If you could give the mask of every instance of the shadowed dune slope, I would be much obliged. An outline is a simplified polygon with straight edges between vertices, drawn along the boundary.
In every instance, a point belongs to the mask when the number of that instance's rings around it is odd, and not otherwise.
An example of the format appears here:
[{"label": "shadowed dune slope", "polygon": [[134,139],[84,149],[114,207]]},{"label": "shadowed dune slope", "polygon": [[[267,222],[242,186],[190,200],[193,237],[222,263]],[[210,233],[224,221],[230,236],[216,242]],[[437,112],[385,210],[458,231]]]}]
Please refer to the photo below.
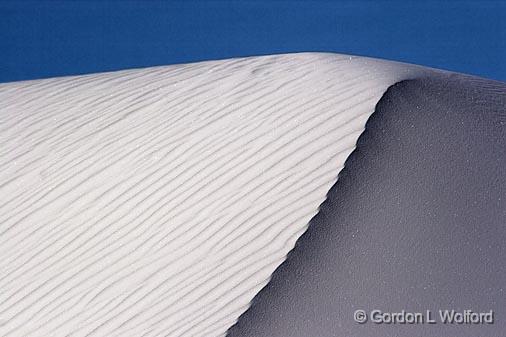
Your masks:
[{"label": "shadowed dune slope", "polygon": [[[441,74],[412,80],[402,81],[389,88],[378,104],[355,148],[321,208],[284,263],[276,270],[270,283],[255,298],[251,307],[228,332],[229,337],[317,337],[446,336],[500,336],[506,329],[506,173],[506,84],[454,74]],[[430,310],[437,316],[439,309],[472,310],[476,312],[494,310],[495,322],[490,325],[414,325],[358,324],[352,319],[356,309],[396,312],[403,310],[415,312]]]}]

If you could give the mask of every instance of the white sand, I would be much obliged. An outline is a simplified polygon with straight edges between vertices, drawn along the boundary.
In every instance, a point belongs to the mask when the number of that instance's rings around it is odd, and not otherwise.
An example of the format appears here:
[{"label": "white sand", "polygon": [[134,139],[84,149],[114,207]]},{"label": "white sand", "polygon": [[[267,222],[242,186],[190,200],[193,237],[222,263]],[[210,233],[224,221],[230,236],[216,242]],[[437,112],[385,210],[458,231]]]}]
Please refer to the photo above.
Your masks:
[{"label": "white sand", "polygon": [[303,233],[337,177],[382,93],[396,81],[419,75],[420,69],[404,65],[334,54],[294,54],[208,62],[4,84],[0,86],[0,336],[221,336],[237,319]]}]

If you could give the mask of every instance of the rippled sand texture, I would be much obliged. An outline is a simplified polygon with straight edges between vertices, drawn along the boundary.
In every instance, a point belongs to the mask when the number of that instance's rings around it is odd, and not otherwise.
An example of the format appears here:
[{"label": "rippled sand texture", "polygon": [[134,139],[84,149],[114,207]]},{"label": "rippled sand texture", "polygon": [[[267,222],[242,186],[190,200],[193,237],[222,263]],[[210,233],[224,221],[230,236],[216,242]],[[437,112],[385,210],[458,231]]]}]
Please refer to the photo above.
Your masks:
[{"label": "rippled sand texture", "polygon": [[332,54],[296,54],[226,60],[3,84],[0,89],[0,336],[219,336],[225,334],[290,251],[325,198],[381,96],[392,83],[419,73],[419,69],[392,63]]}]

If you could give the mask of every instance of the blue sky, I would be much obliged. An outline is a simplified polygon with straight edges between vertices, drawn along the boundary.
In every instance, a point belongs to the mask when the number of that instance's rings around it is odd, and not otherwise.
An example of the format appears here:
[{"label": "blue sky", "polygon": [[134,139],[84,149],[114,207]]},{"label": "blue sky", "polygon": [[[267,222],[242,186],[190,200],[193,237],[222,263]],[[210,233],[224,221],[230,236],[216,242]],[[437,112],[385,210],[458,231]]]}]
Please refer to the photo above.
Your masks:
[{"label": "blue sky", "polygon": [[327,51],[383,58],[436,67],[506,81],[506,2],[501,1],[245,1],[232,1],[35,1],[0,1],[0,82],[104,71],[244,56],[304,51]]}]

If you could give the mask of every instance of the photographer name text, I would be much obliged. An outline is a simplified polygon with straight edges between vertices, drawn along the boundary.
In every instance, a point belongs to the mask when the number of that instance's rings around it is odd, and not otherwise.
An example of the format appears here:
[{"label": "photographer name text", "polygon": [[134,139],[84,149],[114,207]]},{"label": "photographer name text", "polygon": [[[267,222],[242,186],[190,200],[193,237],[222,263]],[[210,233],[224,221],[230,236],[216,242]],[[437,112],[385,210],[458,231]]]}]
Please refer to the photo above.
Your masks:
[{"label": "photographer name text", "polygon": [[460,311],[447,309],[434,311],[428,310],[421,312],[412,312],[404,310],[397,312],[388,312],[376,309],[369,312],[362,310],[356,310],[354,313],[354,320],[358,323],[363,324],[367,322],[378,324],[494,324],[494,313],[492,310],[484,312],[477,312],[470,310],[466,310]]}]

